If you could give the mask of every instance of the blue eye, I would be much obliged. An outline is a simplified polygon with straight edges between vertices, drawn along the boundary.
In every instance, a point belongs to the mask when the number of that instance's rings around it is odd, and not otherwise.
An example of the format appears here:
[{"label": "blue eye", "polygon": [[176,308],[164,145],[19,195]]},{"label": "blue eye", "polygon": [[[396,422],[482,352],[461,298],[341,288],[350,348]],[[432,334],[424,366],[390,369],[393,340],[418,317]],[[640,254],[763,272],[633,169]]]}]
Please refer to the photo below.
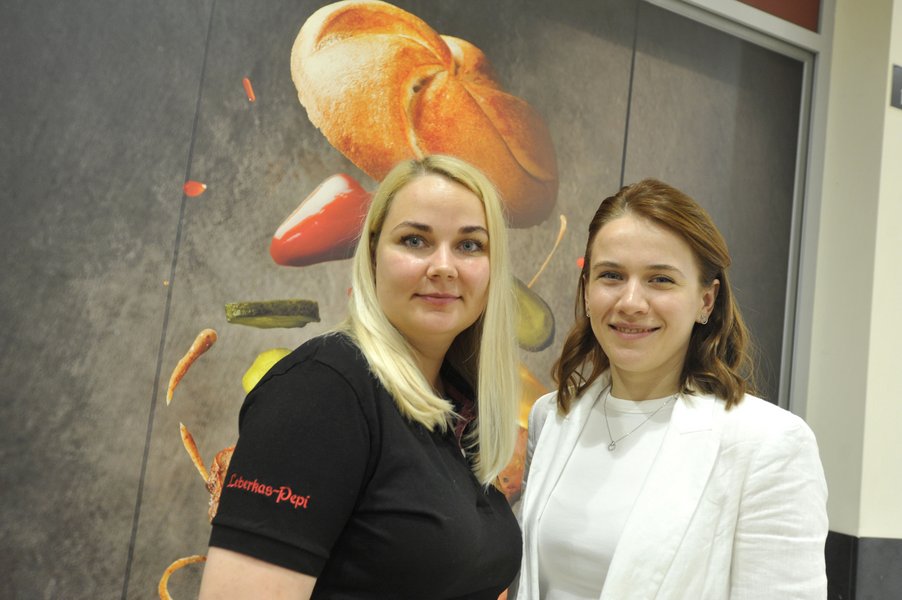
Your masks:
[{"label": "blue eye", "polygon": [[667,276],[660,275],[652,278],[651,282],[655,284],[673,284],[675,283],[673,279]]},{"label": "blue eye", "polygon": [[425,244],[425,242],[421,236],[411,234],[413,235],[407,235],[402,237],[401,242],[404,246],[415,249],[422,248]]},{"label": "blue eye", "polygon": [[465,241],[461,242],[460,247],[464,252],[469,253],[474,253],[482,251],[484,249],[484,245],[479,241],[470,239]]},{"label": "blue eye", "polygon": [[608,271],[603,271],[598,274],[598,278],[601,279],[618,280],[622,278],[619,273]]}]

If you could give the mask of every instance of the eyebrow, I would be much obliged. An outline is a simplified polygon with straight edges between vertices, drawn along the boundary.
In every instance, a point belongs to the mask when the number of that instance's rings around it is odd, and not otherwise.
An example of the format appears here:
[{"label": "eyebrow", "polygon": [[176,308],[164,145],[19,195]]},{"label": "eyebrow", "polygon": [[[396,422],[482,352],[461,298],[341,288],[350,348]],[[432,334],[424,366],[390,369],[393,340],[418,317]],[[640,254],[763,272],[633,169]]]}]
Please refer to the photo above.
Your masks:
[{"label": "eyebrow", "polygon": [[[423,232],[430,233],[434,230],[431,226],[421,223],[413,221],[403,221],[394,227],[393,231],[407,227],[415,229]],[[468,234],[481,232],[488,236],[487,228],[477,225],[462,226],[458,231],[462,234]]]},{"label": "eyebrow", "polygon": [[[678,273],[682,275],[682,271],[673,265],[663,264],[652,264],[645,267],[646,270],[653,271],[665,271]],[[593,269],[606,267],[611,268],[623,268],[623,265],[614,261],[599,261],[593,265]]]}]

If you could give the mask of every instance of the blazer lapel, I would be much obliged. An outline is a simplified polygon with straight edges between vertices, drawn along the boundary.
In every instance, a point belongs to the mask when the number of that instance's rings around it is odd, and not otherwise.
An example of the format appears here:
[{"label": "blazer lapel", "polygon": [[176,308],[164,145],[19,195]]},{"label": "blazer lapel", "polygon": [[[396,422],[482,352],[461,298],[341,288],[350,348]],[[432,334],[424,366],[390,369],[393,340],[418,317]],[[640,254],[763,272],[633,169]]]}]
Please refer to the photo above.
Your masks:
[{"label": "blazer lapel", "polygon": [[569,413],[564,418],[555,410],[548,415],[535,449],[530,467],[523,508],[523,522],[532,524],[525,532],[525,560],[529,560],[530,581],[520,581],[520,593],[518,598],[538,599],[538,558],[537,535],[538,524],[553,490],[562,473],[564,468],[578,441],[580,433],[587,422],[599,394],[607,385],[609,380],[605,373],[588,387],[572,405]]},{"label": "blazer lapel", "polygon": [[704,491],[718,454],[720,443],[717,414],[719,405],[712,396],[681,396],[674,406],[672,418],[661,447],[623,530],[610,567],[601,598],[604,600],[618,598],[642,599],[656,596]]},{"label": "blazer lapel", "polygon": [[527,488],[534,486],[534,497],[538,502],[531,510],[536,519],[540,519],[553,489],[561,475],[565,466],[577,443],[581,432],[591,414],[591,410],[599,394],[607,384],[607,377],[601,377],[590,385],[571,406],[571,410],[565,417],[561,417],[556,411],[548,416],[550,422],[546,422],[533,457],[542,456],[546,459],[540,463],[534,462],[531,466]]}]

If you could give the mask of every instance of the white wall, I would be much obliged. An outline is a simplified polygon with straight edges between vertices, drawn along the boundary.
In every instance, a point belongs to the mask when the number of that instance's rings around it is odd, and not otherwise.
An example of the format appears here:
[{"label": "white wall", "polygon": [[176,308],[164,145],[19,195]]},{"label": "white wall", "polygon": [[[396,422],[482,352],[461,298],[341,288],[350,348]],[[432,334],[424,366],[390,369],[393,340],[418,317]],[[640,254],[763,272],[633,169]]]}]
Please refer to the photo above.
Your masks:
[{"label": "white wall", "polygon": [[888,103],[893,64],[902,66],[902,2],[897,0],[892,8],[890,46],[883,100],[885,109],[876,229],[876,250],[870,332],[867,406],[865,414],[864,447],[859,535],[863,537],[883,537],[902,538],[902,109],[890,107]]},{"label": "white wall", "polygon": [[803,369],[807,374],[806,418],[818,436],[830,490],[829,511],[832,530],[862,537],[902,538],[902,511],[898,510],[902,479],[902,379],[898,376],[902,369],[902,274],[900,270],[902,229],[902,110],[888,107],[891,70],[891,38],[893,60],[900,65],[900,1],[887,0],[838,0],[835,5],[822,179],[812,184],[820,193],[809,359]]}]

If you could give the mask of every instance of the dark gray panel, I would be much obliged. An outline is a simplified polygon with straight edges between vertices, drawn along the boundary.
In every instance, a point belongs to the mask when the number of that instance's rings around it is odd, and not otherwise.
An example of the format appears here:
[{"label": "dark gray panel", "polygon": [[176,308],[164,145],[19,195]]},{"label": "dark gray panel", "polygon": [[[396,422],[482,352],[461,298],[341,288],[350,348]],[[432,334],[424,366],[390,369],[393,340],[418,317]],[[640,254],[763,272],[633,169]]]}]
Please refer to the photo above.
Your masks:
[{"label": "dark gray panel", "polygon": [[825,556],[826,572],[828,583],[828,600],[853,600],[855,596],[856,566],[857,562],[859,541],[857,537],[839,533],[829,530],[825,545]]},{"label": "dark gray panel", "polygon": [[[192,177],[209,185],[204,194],[188,202],[177,268],[172,284],[173,300],[163,360],[163,381],[203,327],[219,332],[217,344],[190,369],[168,408],[160,388],[128,598],[142,598],[155,589],[161,574],[171,561],[187,555],[207,553],[207,493],[179,438],[179,422],[183,422],[193,435],[208,466],[216,452],[237,439],[237,414],[243,399],[241,376],[259,352],[275,346],[293,347],[337,322],[348,285],[343,261],[300,269],[277,266],[268,255],[269,240],[280,223],[321,180],[340,170],[364,177],[315,130],[298,102],[288,66],[290,47],[303,21],[313,10],[309,3],[267,2],[249,11],[245,2],[216,0],[191,171]],[[226,324],[223,306],[226,302],[297,297],[322,301],[323,322],[300,330],[263,330]],[[174,598],[196,596],[201,567],[190,567],[173,575],[169,588]],[[250,104],[242,86],[244,76],[251,81],[257,101]]]},{"label": "dark gray panel", "polygon": [[898,539],[878,538],[860,538],[858,542],[857,571],[855,578],[856,590],[854,598],[858,600],[887,600],[902,597],[902,540]]},{"label": "dark gray panel", "polygon": [[786,294],[802,71],[801,63],[653,6],[641,4],[625,174],[626,183],[653,176],[684,190],[706,207],[727,239],[734,261],[730,276],[739,302],[760,351],[762,395],[776,403],[778,391]]},{"label": "dark gray panel", "polygon": [[0,191],[3,286],[0,292],[0,318],[4,331],[0,347],[0,486],[3,490],[0,559],[4,573],[4,598],[114,598],[122,592],[167,292],[163,283],[169,276],[197,90],[205,27],[205,2],[4,2],[0,11],[0,64],[2,68],[0,127]]},{"label": "dark gray panel", "polygon": [[830,531],[827,539],[825,549],[829,600],[886,600],[899,598],[902,594],[902,540],[887,538],[860,538]]},{"label": "dark gray panel", "polygon": [[543,3],[537,11],[543,20],[534,22],[532,29],[521,28],[516,41],[516,54],[510,57],[514,85],[528,84],[520,93],[538,105],[548,122],[557,152],[560,185],[557,206],[547,221],[530,230],[511,230],[515,274],[526,283],[531,279],[551,250],[559,229],[561,215],[567,219],[567,232],[555,254],[533,288],[548,304],[555,316],[556,333],[553,345],[540,353],[523,353],[523,361],[547,387],[554,386],[549,373],[573,320],[576,288],[580,271],[576,261],[584,254],[589,222],[602,199],[619,186],[627,108],[636,2]]}]

